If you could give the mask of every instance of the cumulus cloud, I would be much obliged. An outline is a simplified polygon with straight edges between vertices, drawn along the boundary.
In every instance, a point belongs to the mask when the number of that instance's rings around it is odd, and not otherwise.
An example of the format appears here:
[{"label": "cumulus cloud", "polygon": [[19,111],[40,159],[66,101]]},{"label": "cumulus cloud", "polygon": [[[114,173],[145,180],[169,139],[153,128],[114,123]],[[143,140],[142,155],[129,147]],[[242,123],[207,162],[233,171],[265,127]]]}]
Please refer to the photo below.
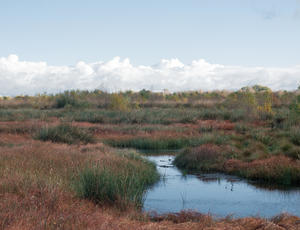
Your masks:
[{"label": "cumulus cloud", "polygon": [[161,60],[158,64],[151,66],[133,66],[128,59],[121,60],[118,56],[107,62],[86,63],[82,61],[73,66],[51,66],[44,62],[28,62],[19,60],[18,56],[14,55],[0,58],[0,95],[7,95],[12,96],[24,94],[29,95],[34,95],[38,93],[55,93],[75,89],[88,90],[101,89],[109,92],[131,90],[138,91],[142,89],[147,89],[155,91],[161,91],[165,89],[172,91],[203,90],[210,90],[223,89],[234,90],[249,85],[259,84],[267,86],[275,90],[295,90],[300,82],[300,65],[289,68],[276,68],[254,67],[228,66],[217,64],[212,64],[202,59],[194,61],[190,64],[184,64],[179,59]]}]

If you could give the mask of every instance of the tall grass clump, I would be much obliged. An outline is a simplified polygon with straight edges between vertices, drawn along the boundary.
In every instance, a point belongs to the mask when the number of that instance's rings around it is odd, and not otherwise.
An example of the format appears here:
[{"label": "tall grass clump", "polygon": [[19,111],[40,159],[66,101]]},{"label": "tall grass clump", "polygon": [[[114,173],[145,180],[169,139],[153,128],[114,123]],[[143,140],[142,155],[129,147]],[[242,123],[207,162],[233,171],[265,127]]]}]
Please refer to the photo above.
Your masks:
[{"label": "tall grass clump", "polygon": [[291,141],[296,145],[300,146],[300,127],[293,127],[291,130],[290,135]]},{"label": "tall grass clump", "polygon": [[136,137],[138,138],[124,139],[118,140],[114,139],[110,139],[105,141],[105,143],[113,147],[126,148],[147,149],[151,149],[155,150],[162,149],[179,149],[187,145],[188,145],[189,141],[187,138],[165,138],[159,139],[155,138],[155,139],[148,138],[144,138]]},{"label": "tall grass clump", "polygon": [[219,147],[211,144],[206,144],[198,147],[185,149],[183,152],[176,156],[174,163],[176,166],[182,169],[190,171],[195,171],[208,172],[217,170],[217,164],[221,157],[222,156]]},{"label": "tall grass clump", "polygon": [[80,92],[78,91],[64,91],[66,92],[57,95],[56,97],[56,101],[54,107],[57,108],[61,108],[74,107],[76,108],[89,107],[89,105],[87,101],[80,98]]},{"label": "tall grass clump", "polygon": [[95,141],[93,135],[92,135],[86,131],[81,128],[77,127],[67,124],[60,124],[60,125],[52,127],[44,127],[35,135],[35,139],[41,140],[44,141],[48,141],[64,143],[70,144],[81,143],[87,144],[88,143],[92,143]]},{"label": "tall grass clump", "polygon": [[141,208],[143,203],[144,195],[147,189],[159,179],[159,175],[157,172],[154,164],[142,159],[139,157],[131,157],[130,161],[125,160],[120,164],[97,165],[92,167],[88,167],[79,172],[78,179],[74,184],[75,191],[77,192],[78,196],[87,199],[89,199],[96,203],[111,205],[115,205],[121,209],[125,209],[133,206],[137,208]]},{"label": "tall grass clump", "polygon": [[236,170],[234,173],[245,178],[258,181],[264,183],[283,185],[285,186],[298,185],[300,184],[300,171],[299,164],[295,160],[282,156],[272,157],[268,159],[258,160],[254,161],[250,163],[243,163],[239,162],[240,166],[236,168]]}]

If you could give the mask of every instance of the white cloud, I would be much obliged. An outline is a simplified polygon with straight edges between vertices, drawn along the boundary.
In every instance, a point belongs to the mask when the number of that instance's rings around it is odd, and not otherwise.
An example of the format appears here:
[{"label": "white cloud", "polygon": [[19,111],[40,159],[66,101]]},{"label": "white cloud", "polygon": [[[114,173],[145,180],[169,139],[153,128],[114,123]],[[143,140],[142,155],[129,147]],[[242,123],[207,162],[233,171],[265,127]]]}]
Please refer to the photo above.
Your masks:
[{"label": "white cloud", "polygon": [[295,90],[300,82],[300,66],[296,66],[289,68],[275,68],[255,67],[227,66],[209,63],[202,59],[195,61],[188,65],[181,62],[177,59],[163,60],[156,65],[150,66],[132,66],[128,58],[123,60],[117,57],[107,62],[102,62],[90,63],[80,62],[73,66],[50,66],[43,62],[32,62],[20,61],[17,55],[11,55],[7,57],[0,58],[0,95],[16,95],[25,94],[32,95],[45,92],[50,93],[54,93],[72,89],[88,89],[86,90],[100,89],[109,91],[130,90],[137,91],[143,89],[148,89],[158,91],[165,89],[172,91],[193,90],[238,89],[244,86],[258,84],[264,85],[276,90]]}]

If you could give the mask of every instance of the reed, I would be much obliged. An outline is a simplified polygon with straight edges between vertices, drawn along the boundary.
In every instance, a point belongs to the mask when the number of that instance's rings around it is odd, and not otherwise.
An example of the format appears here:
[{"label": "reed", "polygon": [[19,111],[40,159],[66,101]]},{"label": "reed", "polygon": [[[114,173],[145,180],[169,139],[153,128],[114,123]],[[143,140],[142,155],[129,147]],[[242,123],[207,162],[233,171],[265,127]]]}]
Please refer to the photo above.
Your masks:
[{"label": "reed", "polygon": [[43,141],[48,141],[65,143],[69,144],[82,143],[86,144],[95,142],[95,140],[93,136],[85,130],[82,129],[68,124],[60,124],[60,125],[52,127],[47,126],[40,129],[35,136],[35,140],[36,139]]}]

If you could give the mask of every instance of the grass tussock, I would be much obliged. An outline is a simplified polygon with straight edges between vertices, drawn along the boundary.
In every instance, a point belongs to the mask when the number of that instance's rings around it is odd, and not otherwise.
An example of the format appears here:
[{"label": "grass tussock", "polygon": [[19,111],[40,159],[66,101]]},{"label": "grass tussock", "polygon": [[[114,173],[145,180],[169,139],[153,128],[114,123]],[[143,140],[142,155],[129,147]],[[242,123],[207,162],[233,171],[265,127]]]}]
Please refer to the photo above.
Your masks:
[{"label": "grass tussock", "polygon": [[[183,212],[179,214],[171,214],[153,219],[137,212],[135,203],[128,204],[126,211],[124,213],[124,204],[130,200],[125,198],[125,202],[120,204],[120,200],[113,202],[96,202],[81,198],[74,187],[75,182],[79,183],[82,173],[87,169],[96,169],[103,166],[115,173],[119,171],[126,175],[133,175],[127,169],[133,170],[137,173],[145,172],[144,178],[149,178],[147,171],[152,167],[132,151],[120,150],[113,150],[101,144],[89,144],[84,146],[64,145],[49,142],[43,143],[27,139],[22,140],[22,146],[17,143],[13,146],[0,146],[0,223],[1,229],[112,229],[189,229],[223,229],[232,229],[236,228],[245,229],[258,229],[265,226],[279,227],[283,225],[291,229],[296,229],[300,226],[298,217],[287,215],[282,215],[269,220],[261,218],[221,219],[215,219],[210,216],[194,213]],[[6,144],[7,137],[0,140]],[[16,142],[15,136],[9,137]]]},{"label": "grass tussock", "polygon": [[142,207],[144,195],[146,191],[159,177],[155,170],[155,166],[145,161],[142,168],[141,165],[132,164],[131,162],[126,162],[118,168],[114,168],[103,166],[98,166],[91,168],[86,168],[79,173],[79,177],[75,184],[75,189],[78,195],[83,198],[89,199],[97,203],[104,204],[112,204],[116,205],[122,209],[127,209],[131,204],[138,208]]},{"label": "grass tussock", "polygon": [[228,160],[224,165],[224,171],[228,173],[232,173],[243,177],[249,179],[254,180],[265,183],[269,183],[283,185],[300,185],[300,164],[299,160],[295,161],[291,159],[284,156],[278,156],[272,157],[267,159],[257,160],[248,163],[237,160]]},{"label": "grass tussock", "polygon": [[[136,210],[138,201],[145,189],[157,180],[158,176],[154,166],[137,154],[127,150],[115,151],[100,144],[91,144],[80,147],[69,145],[62,145],[51,143],[42,143],[28,140],[26,146],[16,146],[12,147],[0,146],[0,198],[0,223],[1,229],[33,229],[37,228],[44,229],[94,229],[102,226],[103,218],[107,221],[111,221],[113,217],[109,217],[109,212],[103,214],[103,208],[111,209],[114,213],[118,213],[120,208],[125,209],[130,213]],[[74,184],[81,186],[84,175],[89,177],[88,169],[96,169],[100,165],[105,165],[106,182],[92,191],[101,194],[98,190],[104,189],[106,190],[120,188],[113,193],[117,200],[108,198],[107,196],[99,197],[104,202],[97,206],[94,202],[79,197],[79,193]],[[103,171],[97,171],[92,177],[96,175],[103,175]],[[120,175],[116,180],[114,175]],[[113,183],[113,188],[107,185]],[[94,220],[100,218],[98,222]]]},{"label": "grass tussock", "polygon": [[69,144],[82,143],[86,144],[95,142],[94,136],[81,128],[67,124],[60,124],[60,125],[52,127],[47,126],[39,130],[39,131],[35,136],[36,139],[43,141],[47,141],[65,143]]},{"label": "grass tussock", "polygon": [[206,144],[198,147],[193,148],[189,148],[183,151],[183,152],[176,156],[174,163],[177,167],[190,171],[195,171],[208,172],[216,170],[221,156],[221,151],[219,147],[215,145],[210,144]]},{"label": "grass tussock", "polygon": [[300,129],[299,125],[297,128],[296,126],[292,128],[290,134],[291,141],[296,145],[300,146]]},{"label": "grass tussock", "polygon": [[270,184],[275,184],[288,186],[293,185],[300,185],[300,161],[282,155],[270,157],[271,158],[256,159],[249,162],[233,158],[229,155],[221,152],[221,147],[210,145],[204,145],[199,147],[187,149],[175,157],[174,164],[181,169],[191,172],[222,172],[237,175],[247,179]]}]

